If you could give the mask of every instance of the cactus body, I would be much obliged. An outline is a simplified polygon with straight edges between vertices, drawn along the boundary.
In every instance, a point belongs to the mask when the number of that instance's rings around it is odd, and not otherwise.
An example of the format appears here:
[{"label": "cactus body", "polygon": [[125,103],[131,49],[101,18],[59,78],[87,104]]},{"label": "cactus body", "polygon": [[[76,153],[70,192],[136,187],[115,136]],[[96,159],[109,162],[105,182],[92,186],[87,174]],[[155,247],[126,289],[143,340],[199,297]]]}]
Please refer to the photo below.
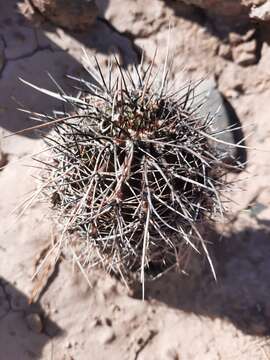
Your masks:
[{"label": "cactus body", "polygon": [[171,266],[180,265],[186,251],[204,252],[212,266],[205,242],[200,233],[200,227],[224,211],[219,191],[224,187],[224,167],[217,150],[215,136],[210,129],[214,118],[200,114],[201,101],[197,102],[194,96],[195,83],[188,83],[179,90],[170,90],[169,71],[165,65],[161,74],[153,73],[153,62],[144,70],[142,66],[136,66],[130,71],[123,69],[117,62],[118,74],[113,78],[110,65],[107,73],[103,73],[97,61],[95,69],[91,67],[92,82],[78,79],[81,89],[77,97],[71,97],[64,94],[53,94],[60,99],[73,105],[73,111],[59,118],[49,119],[53,128],[51,133],[45,137],[50,154],[45,162],[45,168],[42,173],[42,193],[51,201],[66,240],[71,245],[81,266],[86,268],[100,264],[110,272],[126,275],[131,273],[140,274],[143,282],[145,271],[155,268],[160,272]]}]

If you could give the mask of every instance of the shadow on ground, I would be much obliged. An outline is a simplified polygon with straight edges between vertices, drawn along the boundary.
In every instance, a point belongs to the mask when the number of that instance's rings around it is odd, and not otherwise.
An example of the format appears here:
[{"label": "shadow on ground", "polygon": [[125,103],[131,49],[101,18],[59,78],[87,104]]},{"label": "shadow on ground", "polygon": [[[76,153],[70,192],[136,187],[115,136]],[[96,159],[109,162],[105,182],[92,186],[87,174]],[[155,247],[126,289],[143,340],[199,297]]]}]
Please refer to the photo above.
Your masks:
[{"label": "shadow on ground", "polygon": [[[38,124],[35,120],[31,120],[27,114],[18,111],[18,108],[45,113],[51,115],[53,110],[64,111],[64,104],[31,88],[19,81],[19,77],[42,88],[58,92],[57,88],[48,75],[48,71],[67,93],[75,94],[77,90],[74,90],[72,81],[67,79],[66,75],[81,76],[91,81],[88,74],[82,68],[80,61],[83,46],[93,52],[101,55],[118,54],[124,66],[136,62],[139,56],[139,50],[130,34],[121,34],[102,17],[108,4],[107,0],[99,1],[100,15],[94,26],[84,33],[65,31],[45,22],[40,27],[36,27],[17,11],[17,1],[12,0],[2,10],[0,14],[0,45],[2,39],[3,51],[2,68],[0,76],[0,89],[1,93],[0,106],[0,126],[13,133]],[[174,6],[176,14],[188,18],[192,21],[199,22],[202,26],[206,26],[204,17],[197,8],[177,4],[171,1],[167,1],[169,6]],[[23,136],[35,138],[41,137],[40,132],[24,132]],[[225,105],[231,107],[230,117],[234,123],[239,125],[239,120],[235,121],[235,113],[229,103],[224,101]],[[246,159],[243,154],[237,154],[243,164]]]},{"label": "shadow on ground", "polygon": [[[223,239],[217,234],[211,234],[213,257],[218,280],[215,282],[207,264],[193,276],[185,276],[170,272],[159,279],[146,284],[146,291],[149,300],[155,299],[166,304],[171,307],[201,316],[226,319],[231,322],[242,331],[247,334],[263,336],[270,334],[270,268],[269,264],[270,252],[270,222],[262,222],[259,229],[248,228]],[[139,299],[141,294],[137,293]]]},{"label": "shadow on ground", "polygon": [[29,305],[27,297],[7,281],[0,277],[0,359],[11,360],[17,359],[24,360],[37,359],[41,356],[44,346],[53,338],[62,335],[64,332],[53,322],[47,317],[41,306],[37,303]]},{"label": "shadow on ground", "polygon": [[[17,1],[13,0],[4,5],[0,5],[0,90],[1,94],[0,105],[0,126],[11,132],[15,132],[38,124],[35,120],[30,120],[27,114],[19,112],[17,108],[23,108],[28,110],[51,114],[53,109],[63,111],[63,104],[28,87],[19,81],[20,77],[33,84],[53,91],[58,90],[48,75],[48,71],[64,90],[73,94],[76,93],[70,80],[65,75],[79,76],[83,73],[87,80],[87,74],[82,68],[80,61],[83,46],[91,52],[91,54],[98,53],[98,56],[113,54],[120,56],[122,63],[126,65],[137,61],[137,56],[130,39],[113,30],[106,21],[99,18],[94,26],[84,33],[78,33],[65,31],[46,22],[40,27],[36,27],[20,14],[17,8]],[[27,132],[24,136],[35,138],[40,137],[39,133]],[[105,11],[106,5],[105,1],[101,10]]]}]

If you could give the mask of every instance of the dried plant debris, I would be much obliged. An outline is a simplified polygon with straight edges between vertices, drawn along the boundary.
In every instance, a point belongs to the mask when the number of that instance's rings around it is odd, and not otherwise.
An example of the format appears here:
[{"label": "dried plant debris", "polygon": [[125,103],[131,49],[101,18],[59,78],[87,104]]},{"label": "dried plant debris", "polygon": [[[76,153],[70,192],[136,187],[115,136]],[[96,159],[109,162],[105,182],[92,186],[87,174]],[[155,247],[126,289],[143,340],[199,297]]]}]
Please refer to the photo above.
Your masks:
[{"label": "dried plant debris", "polygon": [[[150,275],[153,268],[158,274],[172,267],[181,267],[193,252],[206,254],[214,275],[214,269],[208,253],[206,242],[201,233],[204,226],[223,216],[224,209],[221,192],[228,186],[226,179],[227,167],[222,160],[225,153],[218,151],[218,144],[226,143],[219,138],[220,131],[214,130],[215,117],[200,110],[204,103],[201,96],[194,95],[199,82],[188,82],[176,91],[170,81],[170,67],[167,60],[162,70],[154,71],[154,60],[147,66],[142,63],[129,69],[123,69],[115,59],[115,72],[112,61],[104,72],[96,58],[93,66],[85,53],[85,65],[91,76],[92,81],[74,78],[81,89],[76,97],[66,95],[61,89],[56,93],[28,84],[42,92],[52,96],[72,106],[72,111],[52,117],[32,113],[32,117],[44,122],[34,128],[39,129],[51,126],[53,131],[44,136],[47,147],[47,156],[36,159],[42,166],[40,192],[51,204],[61,230],[62,235],[56,248],[68,248],[85,274],[92,267],[101,265],[110,273],[120,274],[124,280],[137,275],[144,284],[145,274]],[[234,131],[232,127],[223,131]]]}]

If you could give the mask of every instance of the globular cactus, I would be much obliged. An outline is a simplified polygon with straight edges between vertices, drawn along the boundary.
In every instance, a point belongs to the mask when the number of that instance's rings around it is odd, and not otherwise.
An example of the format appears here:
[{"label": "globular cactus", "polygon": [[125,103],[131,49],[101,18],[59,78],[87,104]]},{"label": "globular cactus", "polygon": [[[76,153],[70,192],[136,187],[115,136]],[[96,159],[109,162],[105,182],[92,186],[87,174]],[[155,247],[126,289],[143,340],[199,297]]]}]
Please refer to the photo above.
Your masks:
[{"label": "globular cactus", "polygon": [[214,273],[205,242],[199,229],[223,212],[220,189],[224,189],[226,169],[217,150],[215,134],[211,130],[211,125],[215,119],[200,112],[201,102],[193,95],[198,83],[189,83],[177,90],[170,88],[169,71],[166,63],[163,70],[153,73],[153,62],[145,68],[142,64],[127,70],[122,68],[115,59],[116,64],[115,77],[110,65],[105,75],[96,60],[94,68],[88,62],[87,69],[91,71],[92,81],[72,78],[80,83],[80,90],[77,97],[72,97],[61,92],[53,94],[45,89],[40,90],[72,105],[72,111],[56,118],[45,117],[50,122],[38,127],[51,125],[51,134],[44,136],[50,152],[46,160],[40,160],[45,165],[42,174],[42,194],[51,201],[59,223],[62,228],[62,244],[70,244],[82,268],[88,269],[93,266],[101,265],[109,271],[128,278],[130,274],[139,274],[143,283],[145,272],[152,268],[161,273],[166,268],[180,265],[185,252],[205,252]]}]

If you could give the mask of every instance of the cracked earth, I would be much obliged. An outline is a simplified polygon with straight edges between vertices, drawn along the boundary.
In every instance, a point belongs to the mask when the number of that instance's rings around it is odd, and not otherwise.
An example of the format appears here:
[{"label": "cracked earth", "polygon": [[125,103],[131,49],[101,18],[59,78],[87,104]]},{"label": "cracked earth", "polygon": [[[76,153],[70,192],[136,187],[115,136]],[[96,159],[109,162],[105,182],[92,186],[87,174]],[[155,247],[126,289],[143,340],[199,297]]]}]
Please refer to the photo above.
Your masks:
[{"label": "cracked earth", "polygon": [[[269,118],[270,104],[270,51],[267,26],[251,23],[240,31],[230,26],[223,28],[200,10],[181,5],[176,1],[151,0],[151,2],[126,0],[97,1],[100,14],[94,25],[85,33],[70,32],[44,21],[40,25],[29,21],[18,10],[16,0],[0,3],[0,167],[5,166],[0,172],[0,360],[58,359],[63,360],[110,359],[167,360],[270,359],[270,347],[268,339],[270,332],[270,213],[269,168],[270,130]],[[46,204],[32,204],[21,217],[14,209],[27,198],[35,186],[31,155],[42,148],[41,134],[32,132],[9,137],[5,136],[36,124],[17,108],[48,112],[52,109],[61,109],[55,101],[25,86],[19,78],[54,91],[54,86],[47,73],[68,91],[74,91],[65,75],[85,75],[80,64],[83,46],[91,54],[97,55],[101,63],[106,65],[109,56],[114,53],[125,67],[137,60],[143,50],[149,62],[158,46],[157,65],[162,63],[166,55],[169,24],[175,63],[173,78],[181,80],[185,77],[197,79],[207,75],[215,79],[217,86],[234,108],[242,124],[248,147],[248,166],[244,172],[232,175],[232,179],[238,181],[229,203],[230,217],[209,235],[214,244],[211,249],[218,277],[216,284],[207,266],[202,269],[195,258],[190,276],[169,273],[154,282],[146,284],[147,301],[142,302],[139,295],[129,293],[121,283],[100,271],[90,273],[91,289],[81,274],[73,271],[72,265],[63,259],[54,267],[50,268],[49,277],[40,290],[31,279],[41,255],[55,235]]]}]

